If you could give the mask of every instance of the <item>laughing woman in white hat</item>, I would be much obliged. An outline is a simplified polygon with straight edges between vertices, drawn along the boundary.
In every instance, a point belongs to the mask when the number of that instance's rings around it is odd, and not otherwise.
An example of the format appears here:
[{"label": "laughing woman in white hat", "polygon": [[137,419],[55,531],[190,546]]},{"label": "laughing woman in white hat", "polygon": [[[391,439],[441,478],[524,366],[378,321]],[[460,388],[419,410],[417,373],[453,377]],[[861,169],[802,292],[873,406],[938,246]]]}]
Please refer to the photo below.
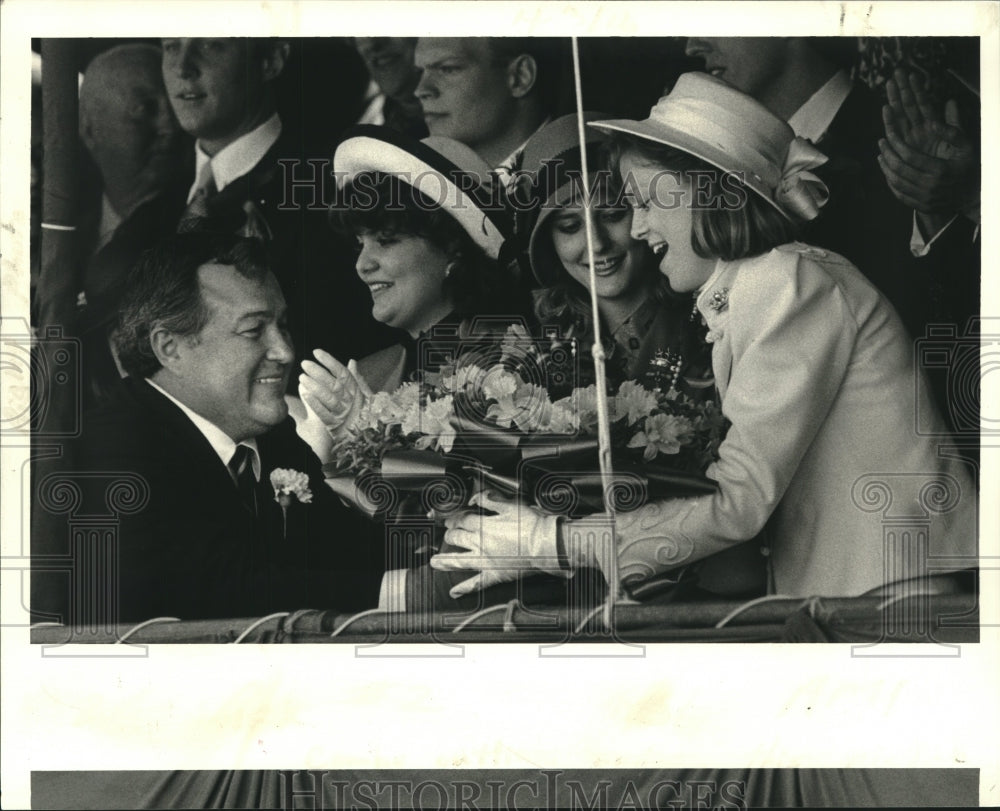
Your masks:
[{"label": "laughing woman in white hat", "polygon": [[[592,125],[613,134],[618,169],[634,198],[633,236],[650,244],[674,290],[692,292],[713,343],[712,364],[724,411],[732,425],[708,474],[719,483],[714,495],[652,503],[617,516],[617,555],[621,579],[640,579],[698,560],[766,530],[770,548],[770,591],[785,595],[855,596],[895,581],[976,565],[976,493],[968,469],[938,450],[945,430],[914,360],[914,348],[893,308],[853,265],[836,255],[793,241],[797,225],[816,216],[827,190],[810,171],[826,158],[758,103],[706,74],[685,74],[643,121],[602,121]],[[472,553],[439,555],[431,560],[436,568],[478,568],[477,588],[509,578],[512,558],[526,568],[556,572],[602,562],[579,527],[526,506],[490,504],[498,516],[462,515],[448,519],[447,541]]]},{"label": "laughing woman in white hat", "polygon": [[303,361],[299,387],[302,403],[289,403],[302,435],[325,461],[337,435],[350,425],[353,416],[371,391],[392,391],[421,372],[434,371],[418,358],[416,339],[437,329],[448,343],[465,334],[471,318],[484,315],[517,316],[517,307],[496,263],[508,229],[502,206],[491,198],[490,169],[470,148],[448,138],[433,137],[418,141],[383,127],[365,126],[355,128],[336,149],[333,168],[342,187],[336,212],[337,224],[357,239],[356,272],[371,290],[373,318],[407,334],[407,340],[345,366],[319,348],[314,353],[315,361]]}]

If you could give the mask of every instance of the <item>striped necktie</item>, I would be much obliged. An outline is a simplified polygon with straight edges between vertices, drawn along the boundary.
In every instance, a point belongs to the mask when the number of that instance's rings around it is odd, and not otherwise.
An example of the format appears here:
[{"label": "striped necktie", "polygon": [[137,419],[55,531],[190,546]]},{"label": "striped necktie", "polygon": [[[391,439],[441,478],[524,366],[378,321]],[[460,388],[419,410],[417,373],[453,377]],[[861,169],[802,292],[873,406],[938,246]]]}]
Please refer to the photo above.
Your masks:
[{"label": "striped necktie", "polygon": [[210,161],[203,167],[199,177],[198,185],[193,196],[185,209],[182,220],[197,218],[206,218],[209,214],[208,205],[209,201],[218,191]]},{"label": "striped necktie", "polygon": [[256,486],[256,481],[254,477],[252,461],[253,452],[251,448],[245,445],[238,445],[228,464],[231,473],[234,479],[242,502],[254,516],[258,516],[258,510]]}]

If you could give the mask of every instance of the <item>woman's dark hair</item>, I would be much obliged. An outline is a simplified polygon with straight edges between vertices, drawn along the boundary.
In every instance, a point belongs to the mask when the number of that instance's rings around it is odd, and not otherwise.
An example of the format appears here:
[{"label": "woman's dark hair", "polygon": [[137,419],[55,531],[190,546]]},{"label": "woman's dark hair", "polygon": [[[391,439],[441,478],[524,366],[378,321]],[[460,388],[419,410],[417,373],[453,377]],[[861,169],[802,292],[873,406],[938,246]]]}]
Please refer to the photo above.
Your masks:
[{"label": "woman's dark hair", "polygon": [[[696,254],[705,258],[719,258],[729,261],[760,255],[797,238],[799,227],[744,184],[737,174],[723,171],[679,149],[615,131],[609,140],[608,149],[612,168],[620,172],[621,158],[628,153],[668,171],[699,173],[699,191],[714,205],[693,208],[691,244]],[[738,201],[735,205],[722,203],[725,201]]]},{"label": "woman's dark hair", "polygon": [[453,264],[443,286],[459,314],[474,315],[486,312],[501,312],[508,303],[510,285],[503,284],[498,264],[479,247],[458,221],[439,205],[414,187],[389,174],[367,171],[346,185],[339,205],[331,210],[331,222],[335,229],[348,236],[354,236],[366,232],[401,234],[422,237],[444,251]]},{"label": "woman's dark hair", "polygon": [[169,237],[145,252],[130,272],[120,307],[114,340],[122,366],[132,378],[147,378],[162,367],[149,342],[153,328],[162,327],[179,336],[192,336],[200,332],[208,322],[210,312],[202,297],[198,270],[205,265],[231,265],[242,277],[263,282],[270,272],[271,264],[266,246],[259,240],[207,231],[193,231]]}]

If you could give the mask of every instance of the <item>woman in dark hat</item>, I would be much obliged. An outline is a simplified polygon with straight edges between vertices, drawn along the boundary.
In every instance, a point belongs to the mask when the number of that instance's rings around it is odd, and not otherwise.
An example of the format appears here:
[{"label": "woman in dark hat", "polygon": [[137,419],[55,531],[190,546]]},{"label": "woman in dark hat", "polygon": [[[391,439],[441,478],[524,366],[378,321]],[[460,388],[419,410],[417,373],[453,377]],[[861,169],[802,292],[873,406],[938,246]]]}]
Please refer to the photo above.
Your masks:
[{"label": "woman in dark hat", "polygon": [[[689,299],[672,291],[665,277],[658,271],[656,258],[643,241],[631,237],[632,213],[617,177],[608,170],[602,135],[591,129],[587,130],[589,178],[594,192],[593,242],[597,300],[609,382],[613,386],[627,379],[645,380],[649,375],[665,374],[687,394],[699,396],[711,393],[710,359]],[[512,192],[514,208],[518,210],[518,230],[533,273],[541,286],[534,291],[534,312],[543,328],[557,327],[561,338],[575,339],[583,360],[589,359],[594,336],[585,225],[581,158],[575,114],[558,119],[542,128],[527,142],[518,187]],[[583,386],[595,382],[591,364],[581,362],[570,386]],[[586,121],[597,115],[584,113]]]}]

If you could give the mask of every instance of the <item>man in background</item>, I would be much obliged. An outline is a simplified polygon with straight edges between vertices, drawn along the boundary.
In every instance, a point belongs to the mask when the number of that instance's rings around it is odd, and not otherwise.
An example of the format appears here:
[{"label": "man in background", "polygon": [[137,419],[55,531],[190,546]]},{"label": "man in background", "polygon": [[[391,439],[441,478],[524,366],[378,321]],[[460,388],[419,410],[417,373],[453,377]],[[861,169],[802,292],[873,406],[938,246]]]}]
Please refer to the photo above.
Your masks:
[{"label": "man in background", "polygon": [[423,138],[428,134],[420,103],[413,93],[421,76],[414,63],[414,54],[417,38],[409,37],[358,37],[353,40],[354,47],[364,63],[370,78],[365,109],[357,124],[387,126],[415,138]]},{"label": "man in background", "polygon": [[135,43],[116,46],[97,55],[87,67],[79,90],[79,134],[100,178],[100,202],[90,197],[81,217],[79,252],[83,270],[83,298],[81,302],[85,407],[99,402],[122,378],[109,343],[127,274],[143,250],[171,232],[184,189],[176,182],[187,141],[173,114],[160,73],[161,51],[154,45]]},{"label": "man in background", "polygon": [[391,331],[370,317],[370,295],[354,272],[352,251],[331,234],[322,193],[322,176],[330,167],[311,163],[284,132],[282,119],[277,111],[276,83],[289,56],[289,43],[281,39],[212,38],[164,39],[162,70],[170,101],[182,128],[196,139],[193,168],[189,172],[188,204],[180,218],[180,228],[206,226],[262,239],[270,245],[275,259],[273,268],[289,308],[289,324],[297,346],[308,353],[318,346],[341,358],[361,357],[396,340]]},{"label": "man in background", "polygon": [[421,76],[415,92],[422,106],[424,118],[431,135],[448,137],[462,142],[477,152],[505,181],[516,168],[525,143],[554,113],[559,48],[556,42],[542,38],[422,38],[416,44],[415,61]]}]

